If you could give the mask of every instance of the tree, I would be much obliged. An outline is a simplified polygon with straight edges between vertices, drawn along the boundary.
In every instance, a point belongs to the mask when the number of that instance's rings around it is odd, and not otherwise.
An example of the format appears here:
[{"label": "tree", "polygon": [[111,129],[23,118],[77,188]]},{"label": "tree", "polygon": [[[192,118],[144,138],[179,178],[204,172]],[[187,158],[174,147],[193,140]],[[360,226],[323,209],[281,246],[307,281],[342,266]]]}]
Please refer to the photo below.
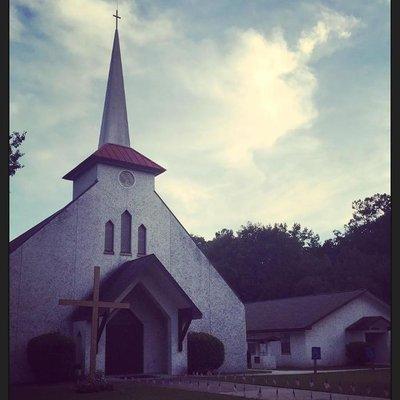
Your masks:
[{"label": "tree", "polygon": [[352,203],[353,215],[342,232],[335,230],[333,238],[326,240],[321,246],[319,236],[310,229],[295,223],[291,228],[284,223],[276,223],[272,225],[255,224],[250,222],[243,226],[235,233],[230,229],[223,229],[217,232],[212,240],[206,240],[202,237],[192,236],[194,240],[229,284],[244,302],[357,289],[365,288],[386,302],[390,302],[391,220],[391,197],[386,194],[376,194],[363,200],[357,200]]},{"label": "tree", "polygon": [[330,258],[334,268],[331,275],[331,283],[333,287],[337,287],[342,290],[351,289],[366,288],[386,302],[390,302],[391,293],[390,288],[391,260],[391,195],[378,193],[372,196],[352,202],[353,214],[348,224],[344,226],[344,232],[334,231],[335,237],[325,242],[323,247],[325,252]]},{"label": "tree", "polygon": [[[241,227],[235,234],[229,229],[224,229],[216,233],[214,239],[207,242],[205,247],[206,253],[210,260],[243,301],[255,301],[289,296],[294,294],[293,289],[299,280],[310,274],[317,274],[314,268],[325,264],[320,262],[320,255],[311,250],[320,247],[318,235],[306,228],[302,228],[299,224],[295,224],[289,229],[286,224],[265,225],[250,223]],[[320,285],[311,289],[310,282],[307,286],[307,291],[314,292],[321,289]]]},{"label": "tree", "polygon": [[17,170],[23,168],[24,166],[20,164],[20,158],[25,154],[20,151],[19,147],[25,139],[26,132],[21,133],[17,132],[13,132],[12,134],[9,134],[9,176],[14,176]]},{"label": "tree", "polygon": [[349,232],[359,228],[364,225],[377,221],[379,218],[391,213],[391,196],[386,194],[380,194],[378,193],[370,197],[367,197],[363,200],[357,200],[352,203],[352,209],[354,210],[352,218],[349,222],[345,227],[347,232]]},{"label": "tree", "polygon": [[200,249],[204,252],[206,252],[207,242],[203,237],[194,235],[190,234],[192,235],[190,235],[192,239]]}]

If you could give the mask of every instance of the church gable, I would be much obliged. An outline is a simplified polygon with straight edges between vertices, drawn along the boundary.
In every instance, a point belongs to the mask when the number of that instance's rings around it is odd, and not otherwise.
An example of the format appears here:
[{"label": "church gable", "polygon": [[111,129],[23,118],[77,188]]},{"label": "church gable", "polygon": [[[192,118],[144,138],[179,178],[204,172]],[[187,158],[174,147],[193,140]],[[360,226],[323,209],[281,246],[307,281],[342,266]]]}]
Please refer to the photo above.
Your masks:
[{"label": "church gable", "polygon": [[[109,337],[118,338],[120,323],[126,323],[131,332],[142,332],[142,344],[143,358],[135,367],[147,372],[185,373],[187,364],[186,333],[188,329],[210,333],[221,339],[225,346],[226,355],[222,370],[236,371],[245,369],[246,339],[244,305],[197,246],[188,233],[155,190],[155,177],[164,172],[164,168],[129,146],[130,142],[118,34],[116,30],[115,35],[98,149],[63,177],[73,181],[73,200],[60,210],[10,242],[11,313],[11,352],[18,358],[17,367],[12,371],[13,381],[26,379],[29,370],[24,353],[28,340],[34,336],[57,329],[69,335],[78,330],[83,343],[90,335],[84,321],[72,322],[70,310],[58,306],[58,298],[85,298],[92,287],[93,266],[100,266],[102,276],[112,276],[125,266],[138,267],[142,271],[141,276],[123,276],[122,283],[134,286],[141,279],[142,287],[131,292],[129,317],[116,318],[108,329]],[[118,340],[107,340],[103,337],[99,343],[99,362],[107,370],[116,358],[110,349],[118,345]],[[166,355],[161,363],[154,363],[157,352],[164,348]],[[151,276],[152,268],[163,274],[163,278]],[[151,333],[156,327],[162,331],[158,338]],[[145,297],[142,307],[134,308],[139,299]],[[167,346],[160,337],[169,334]],[[145,302],[153,311],[146,315]],[[88,353],[81,355],[81,359],[87,359]]]},{"label": "church gable", "polygon": [[12,253],[21,246],[29,239],[38,233],[44,228],[52,221],[63,213],[69,208],[77,201],[79,197],[92,188],[97,182],[97,180],[90,185],[78,196],[65,206],[48,217],[16,238],[12,240],[9,244],[9,252]]}]

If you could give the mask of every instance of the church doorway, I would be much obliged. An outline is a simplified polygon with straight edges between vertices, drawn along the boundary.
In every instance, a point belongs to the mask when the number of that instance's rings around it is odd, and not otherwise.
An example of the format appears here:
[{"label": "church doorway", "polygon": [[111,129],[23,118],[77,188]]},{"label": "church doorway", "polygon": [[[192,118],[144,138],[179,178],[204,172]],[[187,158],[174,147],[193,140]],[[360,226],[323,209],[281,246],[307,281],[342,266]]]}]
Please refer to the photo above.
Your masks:
[{"label": "church doorway", "polygon": [[143,325],[139,319],[129,310],[119,310],[116,314],[107,324],[106,329],[106,344],[105,373],[108,375],[134,374],[143,373]]}]

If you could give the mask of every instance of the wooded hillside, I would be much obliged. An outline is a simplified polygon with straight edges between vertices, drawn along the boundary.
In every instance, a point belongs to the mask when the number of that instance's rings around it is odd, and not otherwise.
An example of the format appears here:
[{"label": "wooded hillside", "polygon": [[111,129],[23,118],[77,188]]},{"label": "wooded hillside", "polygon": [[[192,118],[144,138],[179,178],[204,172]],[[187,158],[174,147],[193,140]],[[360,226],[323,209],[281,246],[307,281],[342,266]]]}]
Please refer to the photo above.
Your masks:
[{"label": "wooded hillside", "polygon": [[230,229],[223,229],[215,234],[214,239],[207,241],[203,237],[191,236],[244,302],[348,290],[363,288],[367,289],[386,302],[390,303],[391,221],[391,197],[386,194],[376,194],[363,200],[353,201],[353,217],[344,227],[343,232],[333,231],[333,238],[321,243],[319,236],[309,229],[295,223],[291,228],[284,224],[265,225],[250,223],[242,227],[235,233]]}]

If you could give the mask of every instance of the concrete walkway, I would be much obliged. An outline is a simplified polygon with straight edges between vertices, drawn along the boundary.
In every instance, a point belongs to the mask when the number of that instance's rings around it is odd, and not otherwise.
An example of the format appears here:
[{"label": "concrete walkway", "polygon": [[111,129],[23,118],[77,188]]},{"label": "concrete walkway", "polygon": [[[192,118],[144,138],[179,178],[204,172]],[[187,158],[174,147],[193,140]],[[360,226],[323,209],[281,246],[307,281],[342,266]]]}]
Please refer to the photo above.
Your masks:
[{"label": "concrete walkway", "polygon": [[[252,376],[255,375],[263,375],[267,374],[276,375],[286,375],[305,374],[309,374],[315,372],[312,370],[261,370],[251,369],[249,370]],[[343,369],[321,370],[317,370],[318,374],[323,373],[339,372],[364,371],[370,371],[373,369],[369,368],[358,368],[356,369]],[[390,367],[378,367],[380,368],[375,368],[375,370],[383,370],[390,369]]]},{"label": "concrete walkway", "polygon": [[260,386],[248,384],[243,384],[202,379],[197,379],[192,377],[172,378],[132,378],[133,382],[157,386],[175,388],[184,390],[223,394],[244,398],[272,400],[365,400],[381,400],[385,398],[323,392],[297,389],[282,388],[278,388],[270,386]]}]

